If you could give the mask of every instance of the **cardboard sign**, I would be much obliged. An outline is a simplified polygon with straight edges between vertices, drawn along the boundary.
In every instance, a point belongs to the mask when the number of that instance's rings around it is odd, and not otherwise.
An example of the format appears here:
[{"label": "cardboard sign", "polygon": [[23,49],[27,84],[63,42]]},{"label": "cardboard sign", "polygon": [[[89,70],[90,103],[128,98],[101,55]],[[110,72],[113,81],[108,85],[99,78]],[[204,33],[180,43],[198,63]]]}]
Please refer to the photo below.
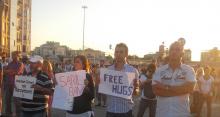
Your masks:
[{"label": "cardboard sign", "polygon": [[101,93],[114,96],[123,98],[127,99],[131,99],[132,97],[133,89],[134,89],[133,85],[133,81],[135,78],[135,73],[122,72],[113,70],[110,70],[103,68],[100,71],[100,78],[99,93]]},{"label": "cardboard sign", "polygon": [[86,78],[86,72],[85,70],[81,70],[79,71],[67,72],[63,73],[59,73],[55,75],[56,80],[58,84],[56,85],[54,93],[52,107],[64,110],[72,110],[73,102],[73,98],[82,95],[84,88],[85,88],[84,81]]},{"label": "cardboard sign", "polygon": [[30,87],[35,84],[36,84],[36,78],[29,76],[16,76],[15,79],[15,86],[13,94],[14,97],[17,97],[27,99],[33,100],[34,89]]}]

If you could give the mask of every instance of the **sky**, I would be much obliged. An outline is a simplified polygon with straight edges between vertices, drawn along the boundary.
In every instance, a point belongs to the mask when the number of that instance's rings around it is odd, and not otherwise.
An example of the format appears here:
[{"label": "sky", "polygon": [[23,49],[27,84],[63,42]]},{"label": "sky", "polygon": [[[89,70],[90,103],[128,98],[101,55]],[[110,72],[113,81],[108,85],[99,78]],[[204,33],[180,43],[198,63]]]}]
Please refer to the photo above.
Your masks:
[{"label": "sky", "polygon": [[43,44],[47,41],[51,41],[60,42],[61,45],[66,45],[73,49],[82,49],[83,31],[83,13],[82,4],[87,6],[85,17],[85,48],[91,48],[104,51],[112,54],[113,50],[108,49],[110,44],[114,48],[117,43],[123,42],[127,44],[129,48],[129,55],[137,55],[142,57],[146,54],[158,51],[160,43],[165,42],[165,46],[168,47],[173,42],[182,37],[186,39],[186,43],[185,48],[188,48],[192,50],[192,60],[200,60],[200,55],[201,51],[205,51],[216,47],[220,48],[220,4],[220,0],[32,0],[32,49]]}]

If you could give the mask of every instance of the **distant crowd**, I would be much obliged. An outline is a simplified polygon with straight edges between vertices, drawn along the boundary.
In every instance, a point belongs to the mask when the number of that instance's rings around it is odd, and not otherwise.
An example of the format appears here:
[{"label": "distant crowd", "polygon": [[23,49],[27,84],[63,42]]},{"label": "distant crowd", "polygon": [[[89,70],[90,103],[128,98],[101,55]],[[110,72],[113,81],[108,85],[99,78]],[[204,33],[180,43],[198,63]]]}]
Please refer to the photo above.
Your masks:
[{"label": "distant crowd", "polygon": [[[216,74],[215,69],[208,65],[197,65],[192,67],[185,64],[182,60],[184,53],[184,43],[177,41],[171,44],[169,50],[169,56],[160,61],[154,60],[149,64],[137,65],[130,65],[127,60],[128,54],[128,48],[126,44],[122,43],[117,44],[115,48],[114,59],[113,63],[110,65],[106,65],[106,60],[100,60],[100,63],[96,64],[90,64],[87,58],[83,55],[79,55],[70,60],[55,63],[38,55],[34,55],[29,57],[25,56],[22,57],[20,52],[16,51],[12,53],[12,60],[8,62],[5,54],[1,54],[0,71],[0,84],[1,88],[0,97],[0,108],[2,117],[52,117],[52,107],[54,88],[56,87],[57,83],[55,76],[56,73],[64,73],[73,71],[84,70],[86,71],[86,80],[84,81],[85,87],[81,96],[77,97],[74,97],[73,107],[72,111],[66,111],[66,115],[61,116],[72,117],[97,117],[93,110],[94,106],[106,108],[106,113],[105,117],[143,117],[145,112],[149,107],[147,114],[151,117],[191,117],[189,116],[201,117],[202,109],[205,102],[207,105],[207,117],[212,117],[212,106],[213,102],[218,103],[220,100],[220,79]],[[106,68],[110,70],[119,71],[129,73],[134,73],[135,77],[133,83],[133,97],[139,97],[138,110],[137,114],[135,116],[133,111],[134,103],[133,98],[127,99],[110,95],[104,94],[98,92],[100,81],[100,68]],[[36,78],[36,84],[32,85],[34,92],[33,99],[24,99],[13,96],[13,92],[16,87],[15,82],[16,76],[31,76]]]}]

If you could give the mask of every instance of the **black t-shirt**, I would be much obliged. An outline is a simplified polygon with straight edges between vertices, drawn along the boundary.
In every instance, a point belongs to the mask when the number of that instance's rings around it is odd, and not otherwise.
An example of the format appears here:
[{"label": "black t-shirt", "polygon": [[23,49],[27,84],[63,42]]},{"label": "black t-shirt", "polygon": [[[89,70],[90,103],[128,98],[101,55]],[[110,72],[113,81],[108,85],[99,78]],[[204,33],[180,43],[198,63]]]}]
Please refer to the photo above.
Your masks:
[{"label": "black t-shirt", "polygon": [[77,97],[74,98],[74,102],[72,111],[67,111],[68,113],[75,114],[80,114],[84,113],[88,111],[92,111],[92,109],[91,105],[92,101],[94,98],[95,92],[94,83],[92,78],[90,74],[86,74],[86,78],[89,82],[89,84],[85,87],[83,92],[81,96]]}]

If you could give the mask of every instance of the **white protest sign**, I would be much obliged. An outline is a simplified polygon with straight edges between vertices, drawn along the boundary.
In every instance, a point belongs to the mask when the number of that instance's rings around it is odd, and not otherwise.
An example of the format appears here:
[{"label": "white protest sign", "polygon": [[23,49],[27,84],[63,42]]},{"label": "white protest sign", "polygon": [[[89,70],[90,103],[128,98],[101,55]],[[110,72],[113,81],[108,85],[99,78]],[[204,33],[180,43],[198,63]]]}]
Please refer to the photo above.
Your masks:
[{"label": "white protest sign", "polygon": [[53,99],[52,107],[55,108],[65,110],[72,110],[73,102],[73,98],[82,95],[84,88],[85,88],[84,81],[86,78],[86,71],[84,70],[80,70],[78,71],[68,72],[55,74],[55,79],[56,77],[57,84],[55,88]]},{"label": "white protest sign", "polygon": [[31,88],[32,85],[36,84],[36,78],[29,76],[16,76],[15,79],[15,86],[13,94],[14,97],[17,97],[27,99],[33,100],[34,88]]},{"label": "white protest sign", "polygon": [[114,96],[123,98],[127,99],[131,99],[132,97],[133,89],[134,89],[133,85],[133,81],[135,78],[135,73],[123,72],[112,70],[110,70],[103,68],[100,71],[100,80],[99,89],[99,93],[101,93]]}]

